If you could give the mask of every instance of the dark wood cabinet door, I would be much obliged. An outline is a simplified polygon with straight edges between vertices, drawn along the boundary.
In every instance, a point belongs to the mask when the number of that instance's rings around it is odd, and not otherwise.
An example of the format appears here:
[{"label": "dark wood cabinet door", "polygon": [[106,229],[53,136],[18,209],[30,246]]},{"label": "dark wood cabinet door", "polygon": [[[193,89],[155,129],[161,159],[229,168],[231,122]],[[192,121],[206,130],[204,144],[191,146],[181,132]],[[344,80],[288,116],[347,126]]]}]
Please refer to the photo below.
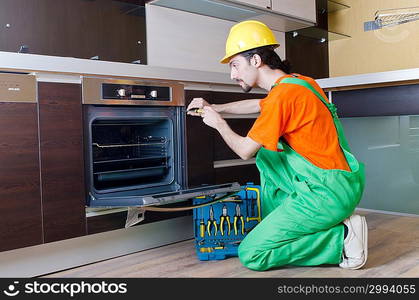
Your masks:
[{"label": "dark wood cabinet door", "polygon": [[[203,123],[202,118],[188,115],[186,117],[186,138],[187,158],[188,186],[191,188],[200,186],[203,184],[214,184],[213,149],[213,136],[218,133],[212,128]],[[189,105],[193,98],[201,97],[212,103],[212,97],[211,92],[186,90],[185,93],[185,106]]]},{"label": "dark wood cabinet door", "polygon": [[20,0],[0,0],[0,20],[2,20],[2,28],[0,36],[0,51],[17,52],[22,46],[26,46],[28,53],[47,55],[82,58],[87,59],[97,56],[101,60],[131,63],[138,60],[142,64],[147,64],[146,49],[146,26],[144,1],[112,0],[89,1],[85,0],[38,0],[34,1]]},{"label": "dark wood cabinet door", "polygon": [[86,235],[85,206],[84,171],[83,148],[83,127],[81,96],[81,86],[77,84],[57,83],[39,83],[38,87],[39,99],[40,156],[41,157],[42,199],[44,238],[45,242],[49,242]]},{"label": "dark wood cabinet door", "polygon": [[38,124],[36,103],[22,103],[0,102],[0,216],[0,251],[8,250],[35,245],[42,243],[42,224],[40,190],[38,135]]}]

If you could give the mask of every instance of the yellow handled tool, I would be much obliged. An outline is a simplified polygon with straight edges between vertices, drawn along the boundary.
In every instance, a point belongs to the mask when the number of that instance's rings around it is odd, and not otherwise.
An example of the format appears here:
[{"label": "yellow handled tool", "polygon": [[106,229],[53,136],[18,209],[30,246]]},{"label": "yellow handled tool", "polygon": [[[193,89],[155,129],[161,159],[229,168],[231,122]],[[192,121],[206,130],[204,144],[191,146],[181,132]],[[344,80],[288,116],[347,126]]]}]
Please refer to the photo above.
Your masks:
[{"label": "yellow handled tool", "polygon": [[248,222],[253,220],[257,220],[260,224],[261,220],[261,213],[260,209],[261,205],[260,200],[260,193],[258,188],[254,188],[249,187],[245,188],[250,191],[251,190],[256,192],[257,198],[257,204],[258,216],[256,217],[247,217],[246,220]]},{"label": "yellow handled tool", "polygon": [[203,247],[199,249],[201,253],[207,253],[214,252],[214,250],[221,250],[225,248],[221,246],[216,246],[218,247]]},{"label": "yellow handled tool", "polygon": [[199,108],[194,108],[187,111],[189,112],[193,112],[201,114],[203,111],[203,109]]},{"label": "yellow handled tool", "polygon": [[214,218],[213,206],[211,204],[210,209],[210,217],[207,222],[207,230],[208,236],[211,236],[212,229],[210,228],[213,228],[214,234],[214,236],[217,235],[218,230],[217,228],[217,224]]},{"label": "yellow handled tool", "polygon": [[227,214],[227,207],[225,204],[222,209],[222,214],[220,218],[220,229],[221,235],[224,235],[224,222],[226,222],[228,231],[228,235],[230,235],[231,229],[231,225],[229,216]]},{"label": "yellow handled tool", "polygon": [[205,235],[205,225],[203,217],[203,208],[201,208],[201,217],[199,229],[200,229],[200,237],[202,237],[202,239]]},{"label": "yellow handled tool", "polygon": [[[241,214],[240,209],[240,205],[238,204],[236,204],[236,215],[234,216],[234,220],[233,224],[235,235],[238,235],[238,226],[242,227],[241,228],[241,234],[244,235],[245,224],[244,223],[244,218]],[[241,222],[240,223],[240,224],[237,223]]]}]

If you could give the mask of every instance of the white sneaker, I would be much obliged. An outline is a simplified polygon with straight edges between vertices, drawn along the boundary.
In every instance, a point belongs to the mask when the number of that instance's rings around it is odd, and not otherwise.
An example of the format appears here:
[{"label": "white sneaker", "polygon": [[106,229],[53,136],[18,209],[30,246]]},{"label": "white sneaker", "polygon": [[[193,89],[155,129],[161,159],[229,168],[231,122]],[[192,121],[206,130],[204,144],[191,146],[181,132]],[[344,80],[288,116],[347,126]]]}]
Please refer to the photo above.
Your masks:
[{"label": "white sneaker", "polygon": [[347,236],[344,241],[343,257],[343,261],[338,265],[341,267],[347,269],[358,269],[365,265],[367,260],[368,244],[367,240],[368,236],[368,230],[366,221],[365,217],[358,215],[353,215],[342,222],[347,226],[348,230]]}]

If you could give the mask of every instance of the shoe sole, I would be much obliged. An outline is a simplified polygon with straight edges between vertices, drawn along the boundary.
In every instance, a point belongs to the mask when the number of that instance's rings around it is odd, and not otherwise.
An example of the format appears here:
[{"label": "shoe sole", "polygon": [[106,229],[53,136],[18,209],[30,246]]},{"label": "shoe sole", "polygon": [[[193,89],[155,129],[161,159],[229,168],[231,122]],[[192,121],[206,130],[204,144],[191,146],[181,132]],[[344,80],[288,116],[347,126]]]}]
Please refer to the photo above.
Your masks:
[{"label": "shoe sole", "polygon": [[367,219],[363,216],[359,216],[361,217],[362,231],[362,237],[364,248],[364,259],[361,265],[355,267],[347,268],[353,270],[362,268],[365,264],[367,260],[368,254],[368,228],[366,220]]}]

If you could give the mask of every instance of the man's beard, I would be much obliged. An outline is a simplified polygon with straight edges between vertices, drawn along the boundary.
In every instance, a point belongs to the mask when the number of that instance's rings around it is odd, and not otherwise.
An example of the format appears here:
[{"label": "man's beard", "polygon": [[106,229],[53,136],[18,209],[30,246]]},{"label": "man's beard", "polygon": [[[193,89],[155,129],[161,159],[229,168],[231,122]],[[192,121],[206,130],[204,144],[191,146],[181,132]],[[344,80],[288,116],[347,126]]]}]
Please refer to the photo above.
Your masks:
[{"label": "man's beard", "polygon": [[247,85],[247,84],[243,82],[244,84],[244,86],[241,86],[242,90],[246,93],[250,92],[251,91],[253,87],[249,85]]}]

